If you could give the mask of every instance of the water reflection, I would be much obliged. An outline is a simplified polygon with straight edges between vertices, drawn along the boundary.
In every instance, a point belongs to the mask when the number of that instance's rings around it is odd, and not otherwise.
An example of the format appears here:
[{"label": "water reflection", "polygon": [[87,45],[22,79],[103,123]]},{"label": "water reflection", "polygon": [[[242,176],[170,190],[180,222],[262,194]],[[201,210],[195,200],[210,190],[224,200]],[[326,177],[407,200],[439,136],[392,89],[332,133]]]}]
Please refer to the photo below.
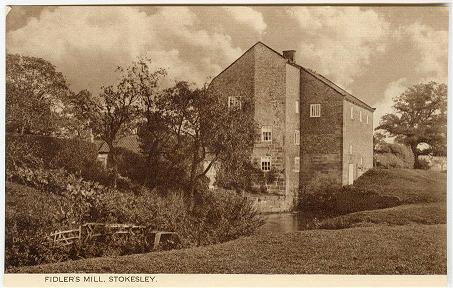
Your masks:
[{"label": "water reflection", "polygon": [[265,224],[258,229],[256,233],[266,233],[273,232],[282,233],[298,231],[312,229],[315,223],[320,220],[326,218],[325,216],[304,212],[297,212],[293,213],[286,213],[270,214],[264,215],[265,220]]}]

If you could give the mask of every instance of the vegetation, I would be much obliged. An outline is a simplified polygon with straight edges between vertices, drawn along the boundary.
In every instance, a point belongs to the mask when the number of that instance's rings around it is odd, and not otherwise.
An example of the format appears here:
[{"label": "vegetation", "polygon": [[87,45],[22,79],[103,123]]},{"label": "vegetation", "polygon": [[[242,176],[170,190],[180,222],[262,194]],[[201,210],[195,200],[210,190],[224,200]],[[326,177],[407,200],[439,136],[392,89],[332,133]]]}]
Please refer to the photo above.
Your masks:
[{"label": "vegetation", "polygon": [[47,265],[15,269],[11,272],[30,273],[73,273],[77,272],[90,273],[249,273],[276,274],[395,274],[447,274],[447,256],[446,225],[387,226],[375,225],[376,226],[337,230],[312,230],[283,234],[246,236],[230,242],[211,246],[164,252],[125,256],[120,258],[114,257],[95,258]]},{"label": "vegetation", "polygon": [[[144,191],[139,194],[118,191],[78,179],[66,174],[57,174],[40,175],[35,171],[25,175],[35,184],[27,183],[29,186],[33,185],[45,188],[53,187],[54,190],[37,190],[24,185],[7,182],[6,193],[6,259],[5,263],[7,268],[97,256],[122,255],[133,253],[142,253],[144,248],[144,238],[136,237],[134,242],[120,242],[107,238],[98,243],[91,243],[70,249],[51,249],[43,243],[45,234],[67,228],[74,228],[86,222],[127,223],[148,226],[156,230],[177,232],[181,238],[183,247],[199,246],[232,240],[242,235],[251,235],[256,228],[262,224],[262,220],[252,208],[250,203],[234,193],[222,192],[214,193],[207,191],[201,194],[200,204],[191,210],[186,206],[182,192],[176,192],[162,197],[158,191]],[[63,188],[65,181],[68,189]],[[45,186],[43,182],[51,182]]]},{"label": "vegetation", "polygon": [[402,94],[394,99],[394,114],[385,114],[376,130],[383,130],[396,137],[396,141],[409,146],[414,156],[414,168],[420,168],[419,156],[422,155],[446,155],[447,128],[447,85],[433,82],[415,85],[409,88]]},{"label": "vegetation", "polygon": [[376,145],[374,151],[374,159],[375,167],[388,168],[412,168],[414,164],[414,156],[411,150],[406,146],[401,144],[395,143],[384,143],[386,142]]},{"label": "vegetation", "polygon": [[55,69],[53,65],[44,59],[13,54],[8,54],[6,58],[6,100],[6,131],[15,133],[26,134],[36,134],[49,135],[57,133],[62,135],[62,129],[67,119],[65,111],[62,107],[68,102],[71,92],[63,75]]}]

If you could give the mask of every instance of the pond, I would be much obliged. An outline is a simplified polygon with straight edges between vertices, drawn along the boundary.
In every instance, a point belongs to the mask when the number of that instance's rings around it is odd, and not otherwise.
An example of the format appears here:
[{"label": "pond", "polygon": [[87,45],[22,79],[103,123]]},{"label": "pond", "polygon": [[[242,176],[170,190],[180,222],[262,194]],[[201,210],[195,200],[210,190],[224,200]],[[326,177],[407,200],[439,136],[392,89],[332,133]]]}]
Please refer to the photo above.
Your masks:
[{"label": "pond", "polygon": [[328,216],[311,213],[305,212],[295,212],[291,213],[282,213],[268,214],[264,215],[265,224],[258,229],[256,233],[264,233],[275,232],[282,233],[298,231],[310,229],[314,223],[322,219],[328,218],[326,217]]}]

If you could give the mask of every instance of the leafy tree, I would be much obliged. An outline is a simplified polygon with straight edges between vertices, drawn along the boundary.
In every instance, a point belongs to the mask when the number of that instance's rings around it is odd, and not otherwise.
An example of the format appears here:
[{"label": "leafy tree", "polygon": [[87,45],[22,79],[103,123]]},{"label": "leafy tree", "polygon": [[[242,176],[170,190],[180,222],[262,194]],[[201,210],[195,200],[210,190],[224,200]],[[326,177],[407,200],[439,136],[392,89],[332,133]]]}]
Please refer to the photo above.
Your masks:
[{"label": "leafy tree", "polygon": [[164,180],[168,179],[184,187],[189,200],[193,201],[198,187],[207,173],[218,162],[240,162],[236,159],[249,159],[256,131],[250,105],[243,105],[241,109],[228,109],[226,101],[209,92],[206,87],[200,88],[195,88],[189,83],[183,81],[161,92],[156,98],[153,105],[152,121],[143,126],[140,135],[144,146],[145,154],[152,157],[156,166],[150,167],[150,170],[159,171],[160,175],[156,175],[155,185],[171,185]]},{"label": "leafy tree", "polygon": [[375,129],[381,129],[386,131],[392,136],[396,136],[395,141],[408,145],[411,149],[415,159],[414,164],[414,168],[420,168],[419,155],[446,155],[446,133],[447,117],[446,113],[447,105],[447,86],[444,84],[439,84],[435,82],[428,82],[430,83],[417,84],[409,88],[399,96],[394,99],[394,113],[384,115],[379,126]]},{"label": "leafy tree", "polygon": [[24,134],[37,134],[48,135],[62,132],[63,125],[65,118],[65,108],[71,92],[65,79],[62,73],[56,71],[55,66],[43,59],[34,57],[23,56],[16,54],[8,54],[6,58],[6,128],[8,132],[14,132]]}]

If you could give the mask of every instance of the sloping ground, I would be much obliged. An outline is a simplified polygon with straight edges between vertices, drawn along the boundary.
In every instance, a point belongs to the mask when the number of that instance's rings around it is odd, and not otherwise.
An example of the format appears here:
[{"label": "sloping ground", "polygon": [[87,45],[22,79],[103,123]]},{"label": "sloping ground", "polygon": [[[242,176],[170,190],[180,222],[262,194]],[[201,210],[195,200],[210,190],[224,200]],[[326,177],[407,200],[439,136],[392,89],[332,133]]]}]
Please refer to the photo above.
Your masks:
[{"label": "sloping ground", "polygon": [[385,209],[371,210],[357,212],[323,220],[319,225],[318,228],[325,229],[340,229],[361,226],[367,226],[375,224],[396,225],[421,224],[446,224],[447,211],[445,203],[424,203],[420,204],[403,205]]},{"label": "sloping ground", "polygon": [[24,267],[9,272],[32,273],[71,273],[75,272],[96,273],[273,273],[296,274],[446,274],[446,225],[417,225],[395,226],[376,225],[371,227],[337,230],[313,230],[283,234],[251,236],[216,245],[173,251],[116,257],[95,258],[33,267]]},{"label": "sloping ground", "polygon": [[354,186],[358,188],[371,189],[378,191],[384,195],[397,197],[404,203],[442,202],[446,202],[447,174],[442,172],[426,170],[402,169],[377,169],[376,168],[368,171],[354,182]]}]

